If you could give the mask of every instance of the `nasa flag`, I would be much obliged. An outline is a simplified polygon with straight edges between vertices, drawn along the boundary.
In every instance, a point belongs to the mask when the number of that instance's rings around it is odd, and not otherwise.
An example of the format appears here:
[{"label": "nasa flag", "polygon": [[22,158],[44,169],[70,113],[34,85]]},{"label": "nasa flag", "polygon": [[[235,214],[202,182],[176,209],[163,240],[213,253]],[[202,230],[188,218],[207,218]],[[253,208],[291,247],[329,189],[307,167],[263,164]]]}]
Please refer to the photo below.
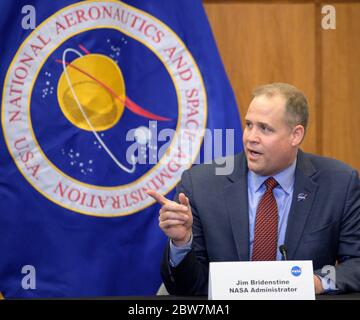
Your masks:
[{"label": "nasa flag", "polygon": [[1,91],[0,184],[0,292],[7,298],[106,296],[155,294],[161,283],[159,268],[166,237],[158,227],[158,206],[145,192],[149,187],[171,198],[183,171],[192,165],[216,156],[239,151],[241,147],[241,126],[234,97],[222,65],[200,0],[56,1],[39,0],[31,1],[1,2],[2,18],[0,22],[2,62],[0,66]]}]

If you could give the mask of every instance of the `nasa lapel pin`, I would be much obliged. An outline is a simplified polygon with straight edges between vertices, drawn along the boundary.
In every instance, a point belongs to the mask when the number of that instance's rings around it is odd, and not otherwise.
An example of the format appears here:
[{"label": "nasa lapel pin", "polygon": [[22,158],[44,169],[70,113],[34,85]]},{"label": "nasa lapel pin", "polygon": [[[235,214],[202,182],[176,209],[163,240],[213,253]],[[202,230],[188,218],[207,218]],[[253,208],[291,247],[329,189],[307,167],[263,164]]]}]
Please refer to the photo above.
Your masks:
[{"label": "nasa lapel pin", "polygon": [[308,195],[309,194],[303,193],[299,193],[297,196],[297,201],[302,201],[306,199]]}]

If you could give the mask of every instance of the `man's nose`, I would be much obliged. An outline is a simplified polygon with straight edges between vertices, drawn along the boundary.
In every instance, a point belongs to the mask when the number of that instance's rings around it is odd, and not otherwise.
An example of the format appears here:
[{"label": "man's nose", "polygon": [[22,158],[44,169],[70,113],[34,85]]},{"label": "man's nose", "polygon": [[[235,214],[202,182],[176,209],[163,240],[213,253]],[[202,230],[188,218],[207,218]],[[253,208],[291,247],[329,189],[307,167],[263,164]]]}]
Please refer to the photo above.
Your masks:
[{"label": "man's nose", "polygon": [[260,139],[258,134],[258,130],[257,132],[256,128],[250,128],[252,129],[247,129],[247,135],[246,135],[248,142],[253,143],[259,143]]}]

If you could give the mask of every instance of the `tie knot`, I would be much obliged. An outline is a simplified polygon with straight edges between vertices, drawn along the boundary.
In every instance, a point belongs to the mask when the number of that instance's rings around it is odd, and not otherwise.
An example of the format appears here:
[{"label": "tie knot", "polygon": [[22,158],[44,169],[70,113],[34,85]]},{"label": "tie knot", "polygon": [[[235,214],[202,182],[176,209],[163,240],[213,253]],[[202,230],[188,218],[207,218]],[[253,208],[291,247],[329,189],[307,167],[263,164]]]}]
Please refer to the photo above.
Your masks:
[{"label": "tie knot", "polygon": [[268,190],[272,191],[278,184],[278,182],[272,177],[268,178],[265,182],[266,188],[266,190]]}]

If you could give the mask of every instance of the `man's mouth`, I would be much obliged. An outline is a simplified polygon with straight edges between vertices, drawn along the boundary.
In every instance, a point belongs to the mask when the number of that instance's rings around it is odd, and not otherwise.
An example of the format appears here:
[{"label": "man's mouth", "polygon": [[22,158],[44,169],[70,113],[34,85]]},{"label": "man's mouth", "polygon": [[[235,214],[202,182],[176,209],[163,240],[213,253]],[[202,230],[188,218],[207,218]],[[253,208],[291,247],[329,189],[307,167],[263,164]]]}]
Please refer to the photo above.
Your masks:
[{"label": "man's mouth", "polygon": [[251,158],[257,158],[263,154],[259,152],[254,150],[248,149],[248,156],[249,154]]}]

